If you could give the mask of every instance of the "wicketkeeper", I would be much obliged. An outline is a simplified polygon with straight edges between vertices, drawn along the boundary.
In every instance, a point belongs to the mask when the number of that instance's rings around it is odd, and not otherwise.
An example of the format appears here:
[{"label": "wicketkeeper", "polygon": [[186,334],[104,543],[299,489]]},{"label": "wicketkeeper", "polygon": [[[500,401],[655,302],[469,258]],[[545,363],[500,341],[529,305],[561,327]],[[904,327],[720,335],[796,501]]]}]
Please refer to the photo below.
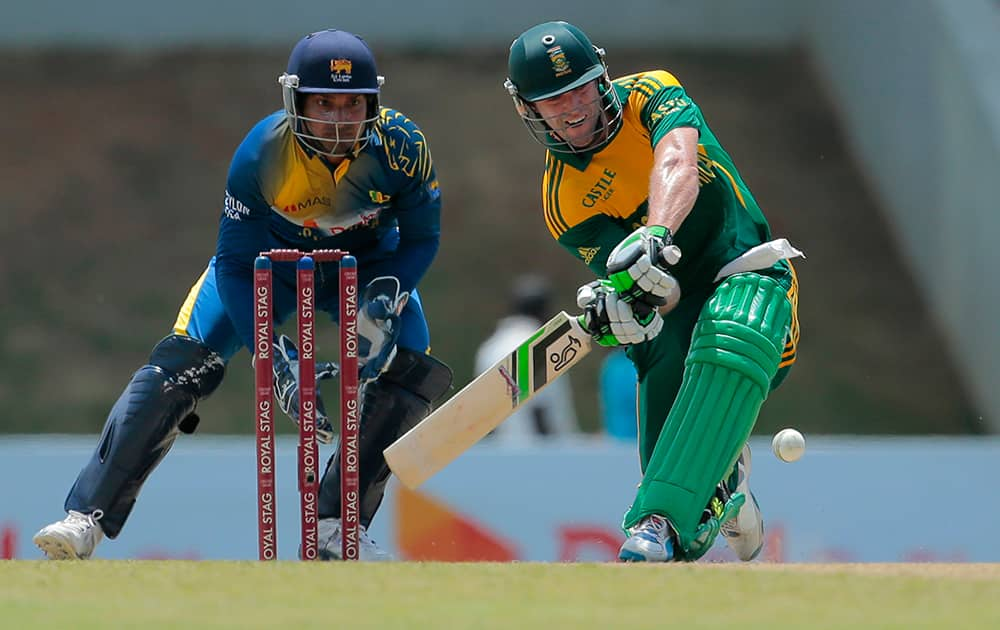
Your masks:
[{"label": "wicketkeeper", "polygon": [[[149,360],[133,376],[110,413],[93,456],[80,473],[65,502],[66,518],[40,529],[33,540],[51,559],[89,558],[103,535],[113,539],[120,533],[147,477],[170,449],[179,432],[192,433],[198,424],[197,403],[211,395],[222,382],[226,363],[244,346],[253,347],[252,285],[253,263],[259,252],[278,248],[347,250],[358,259],[360,285],[366,288],[358,316],[362,392],[360,432],[360,557],[371,561],[389,558],[365,533],[378,508],[390,473],[382,455],[382,449],[428,414],[432,402],[450,388],[451,370],[428,354],[429,331],[416,287],[439,250],[441,196],[427,141],[418,126],[401,112],[379,105],[383,77],[377,74],[374,56],[360,36],[330,29],[307,35],[293,48],[286,71],[279,79],[284,108],[260,120],[248,133],[233,155],[220,219],[216,252],[182,305],[172,332],[154,347]],[[319,544],[322,558],[340,557],[340,499],[339,460],[334,454],[321,481],[319,505]],[[297,421],[297,352],[289,339],[280,337],[274,347],[275,393],[283,410]],[[295,264],[275,264],[273,274],[275,320],[279,324],[295,311]],[[337,263],[317,264],[317,306],[336,321],[338,313]],[[332,429],[325,412],[317,415],[317,433],[322,442],[332,440]],[[317,379],[331,377],[331,369],[318,366]]]}]

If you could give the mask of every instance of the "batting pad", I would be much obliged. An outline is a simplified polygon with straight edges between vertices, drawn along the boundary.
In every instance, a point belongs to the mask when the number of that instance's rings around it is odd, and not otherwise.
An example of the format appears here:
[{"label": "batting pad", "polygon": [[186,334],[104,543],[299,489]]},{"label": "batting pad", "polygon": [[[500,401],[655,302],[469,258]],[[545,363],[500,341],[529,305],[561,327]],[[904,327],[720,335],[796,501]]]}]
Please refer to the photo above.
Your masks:
[{"label": "batting pad", "polygon": [[658,514],[668,518],[677,532],[681,546],[689,550],[703,513],[718,483],[731,469],[750,433],[780,362],[782,350],[791,320],[791,306],[786,295],[787,289],[772,278],[751,273],[729,277],[716,290],[703,308],[694,329],[680,389],[655,446],[634,503],[623,521],[626,528],[632,527],[647,515]]}]

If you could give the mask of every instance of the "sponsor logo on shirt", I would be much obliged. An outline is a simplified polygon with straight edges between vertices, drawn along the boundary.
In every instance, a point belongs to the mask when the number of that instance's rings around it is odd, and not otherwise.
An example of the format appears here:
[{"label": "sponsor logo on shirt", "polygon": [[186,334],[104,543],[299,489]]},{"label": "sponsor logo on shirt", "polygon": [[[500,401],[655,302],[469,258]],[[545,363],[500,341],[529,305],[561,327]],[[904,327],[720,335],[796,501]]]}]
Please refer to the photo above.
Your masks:
[{"label": "sponsor logo on shirt", "polygon": [[225,195],[224,208],[223,210],[226,217],[231,220],[240,221],[245,217],[249,217],[250,213],[250,209],[236,198],[226,189]]},{"label": "sponsor logo on shirt", "polygon": [[316,205],[331,206],[331,198],[324,196],[316,196],[302,201],[284,206],[282,210],[288,214],[295,214],[308,209]]},{"label": "sponsor logo on shirt", "polygon": [[300,223],[303,228],[300,232],[300,237],[318,240],[324,238],[341,234],[353,229],[377,227],[380,222],[381,208],[360,209],[357,214],[350,212],[341,213],[335,216],[327,215],[305,220]]},{"label": "sponsor logo on shirt", "polygon": [[656,110],[650,115],[650,121],[654,124],[662,118],[691,105],[691,101],[683,97],[676,97],[668,100],[657,106]]},{"label": "sponsor logo on shirt", "polygon": [[589,208],[594,207],[598,201],[606,201],[612,196],[615,191],[611,185],[616,176],[616,172],[609,169],[604,169],[600,177],[592,186],[589,192],[585,194],[581,201],[582,205]]}]

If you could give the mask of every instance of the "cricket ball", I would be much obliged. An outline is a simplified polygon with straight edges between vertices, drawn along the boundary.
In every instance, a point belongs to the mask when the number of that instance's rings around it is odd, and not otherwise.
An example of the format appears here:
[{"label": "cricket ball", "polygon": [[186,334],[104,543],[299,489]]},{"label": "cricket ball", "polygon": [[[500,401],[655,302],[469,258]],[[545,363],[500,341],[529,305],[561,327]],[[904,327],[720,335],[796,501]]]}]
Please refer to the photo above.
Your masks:
[{"label": "cricket ball", "polygon": [[772,449],[776,457],[785,462],[792,462],[796,461],[802,457],[805,451],[805,438],[800,432],[792,428],[785,428],[775,434],[772,443]]}]

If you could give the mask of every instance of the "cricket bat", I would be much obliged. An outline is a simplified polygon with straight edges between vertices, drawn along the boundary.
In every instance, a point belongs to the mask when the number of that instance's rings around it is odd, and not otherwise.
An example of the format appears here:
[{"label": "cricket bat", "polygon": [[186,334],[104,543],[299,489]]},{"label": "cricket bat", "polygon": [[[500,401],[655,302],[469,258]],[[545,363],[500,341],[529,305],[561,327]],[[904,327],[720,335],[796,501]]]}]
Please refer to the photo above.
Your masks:
[{"label": "cricket bat", "polygon": [[586,356],[591,351],[591,338],[574,317],[561,311],[519,345],[516,349],[485,371],[422,421],[383,451],[391,470],[408,488],[416,488],[472,446],[500,424],[516,409]]}]

